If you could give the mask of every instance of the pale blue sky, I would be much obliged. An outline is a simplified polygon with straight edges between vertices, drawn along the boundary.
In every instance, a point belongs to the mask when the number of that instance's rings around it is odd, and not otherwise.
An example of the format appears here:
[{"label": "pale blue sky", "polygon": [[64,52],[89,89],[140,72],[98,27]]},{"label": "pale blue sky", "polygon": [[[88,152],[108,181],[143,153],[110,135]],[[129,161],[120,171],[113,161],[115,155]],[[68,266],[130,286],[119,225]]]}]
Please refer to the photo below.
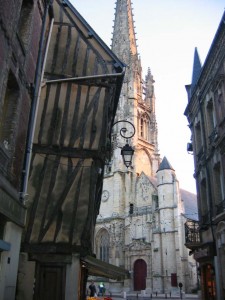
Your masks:
[{"label": "pale blue sky", "polygon": [[[141,58],[144,78],[148,67],[150,67],[155,80],[156,108],[156,114],[158,126],[159,140],[159,146],[161,157],[166,156],[176,172],[177,177],[180,183],[180,187],[195,193],[195,182],[193,178],[194,169],[193,158],[186,150],[186,145],[190,140],[191,135],[186,118],[183,114],[187,104],[187,98],[185,86],[191,82],[194,48],[198,47],[199,55],[203,64],[221,19],[225,8],[225,2],[221,0],[132,0],[138,49]],[[71,2],[79,12],[108,46],[111,44],[112,30],[114,16],[115,0],[71,0]]]}]

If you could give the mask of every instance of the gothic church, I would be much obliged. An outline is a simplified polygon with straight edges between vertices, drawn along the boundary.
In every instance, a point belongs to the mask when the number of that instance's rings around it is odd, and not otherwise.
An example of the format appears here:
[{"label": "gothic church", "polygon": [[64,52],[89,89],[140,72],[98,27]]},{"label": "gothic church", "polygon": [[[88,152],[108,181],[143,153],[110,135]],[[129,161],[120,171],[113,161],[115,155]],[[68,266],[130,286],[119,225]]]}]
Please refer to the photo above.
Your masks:
[{"label": "gothic church", "polygon": [[[161,159],[159,154],[157,136],[158,137],[155,106],[154,79],[149,67],[144,80],[142,76],[142,68],[137,49],[131,0],[117,0],[112,43],[112,50],[126,65],[126,72],[119,103],[115,123],[119,122],[113,127],[112,140],[113,152],[111,161],[105,168],[105,173],[102,196],[102,201],[95,231],[95,251],[97,258],[128,270],[131,278],[121,281],[106,281],[105,285],[108,292],[122,292],[141,291],[145,293],[163,292],[178,292],[178,283],[182,283],[184,291],[189,292],[197,286],[196,264],[184,245],[185,241],[184,224],[188,218],[192,219],[197,217],[196,199],[194,195],[179,188],[179,183],[176,177],[175,171],[166,158]],[[129,169],[124,166],[121,155],[121,149],[127,141],[135,150],[132,165]],[[134,124],[136,131],[134,136],[127,140],[121,136],[120,131],[125,126],[128,133],[133,129],[127,124],[122,124],[119,120],[126,120]]]}]

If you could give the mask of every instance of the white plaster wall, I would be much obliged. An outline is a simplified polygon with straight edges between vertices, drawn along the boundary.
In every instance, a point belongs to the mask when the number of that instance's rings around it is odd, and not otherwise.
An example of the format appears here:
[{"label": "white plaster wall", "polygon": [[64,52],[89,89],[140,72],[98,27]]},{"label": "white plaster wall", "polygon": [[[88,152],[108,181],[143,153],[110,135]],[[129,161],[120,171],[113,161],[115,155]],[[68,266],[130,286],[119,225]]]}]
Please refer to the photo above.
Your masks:
[{"label": "white plaster wall", "polygon": [[65,300],[69,300],[73,299],[74,300],[78,300],[79,292],[78,294],[80,283],[80,259],[79,255],[73,255],[72,258],[72,263],[67,265],[66,272],[66,283]]},{"label": "white plaster wall", "polygon": [[4,241],[10,243],[11,246],[9,251],[4,251],[1,253],[0,274],[0,299],[9,300],[14,300],[15,298],[16,287],[17,279],[18,264],[19,260],[19,254],[21,241],[22,229],[18,226],[11,222],[7,222],[5,228]]},{"label": "white plaster wall", "polygon": [[28,254],[26,253],[20,253],[19,264],[18,274],[17,293],[17,300],[32,300],[33,298],[33,294],[35,282],[35,262],[31,261],[28,261]]}]

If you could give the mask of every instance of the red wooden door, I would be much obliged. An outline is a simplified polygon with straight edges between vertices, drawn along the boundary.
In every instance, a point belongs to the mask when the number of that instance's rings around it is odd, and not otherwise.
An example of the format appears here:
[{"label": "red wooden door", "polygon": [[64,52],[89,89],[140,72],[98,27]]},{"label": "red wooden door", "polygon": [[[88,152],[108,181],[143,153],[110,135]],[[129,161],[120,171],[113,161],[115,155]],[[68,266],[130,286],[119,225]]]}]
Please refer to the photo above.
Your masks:
[{"label": "red wooden door", "polygon": [[134,266],[134,290],[136,291],[145,290],[146,288],[146,283],[147,269],[147,265],[145,261],[141,259],[139,259],[135,261]]}]

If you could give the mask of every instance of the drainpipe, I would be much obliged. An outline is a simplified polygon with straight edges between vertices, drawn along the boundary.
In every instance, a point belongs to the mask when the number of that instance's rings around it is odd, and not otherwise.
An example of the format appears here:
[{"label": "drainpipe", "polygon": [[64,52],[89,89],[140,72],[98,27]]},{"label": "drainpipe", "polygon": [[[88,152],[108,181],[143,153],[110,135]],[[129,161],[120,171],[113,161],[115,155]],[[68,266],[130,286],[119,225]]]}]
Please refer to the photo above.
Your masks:
[{"label": "drainpipe", "polygon": [[[20,193],[20,197],[19,198],[22,203],[24,203],[25,197],[27,194],[27,189],[29,172],[32,152],[32,146],[34,133],[36,122],[37,110],[38,108],[41,89],[41,83],[43,78],[48,49],[54,20],[53,16],[52,1],[54,0],[45,0],[45,6],[42,25],[40,42],[39,43],[39,48],[37,61],[37,65],[35,74],[34,87],[32,99],[31,109],[29,119],[27,136],[25,154],[23,166]],[[47,21],[48,14],[50,15],[51,19],[50,29],[46,47],[46,51],[44,53],[45,40],[45,36]]]}]

